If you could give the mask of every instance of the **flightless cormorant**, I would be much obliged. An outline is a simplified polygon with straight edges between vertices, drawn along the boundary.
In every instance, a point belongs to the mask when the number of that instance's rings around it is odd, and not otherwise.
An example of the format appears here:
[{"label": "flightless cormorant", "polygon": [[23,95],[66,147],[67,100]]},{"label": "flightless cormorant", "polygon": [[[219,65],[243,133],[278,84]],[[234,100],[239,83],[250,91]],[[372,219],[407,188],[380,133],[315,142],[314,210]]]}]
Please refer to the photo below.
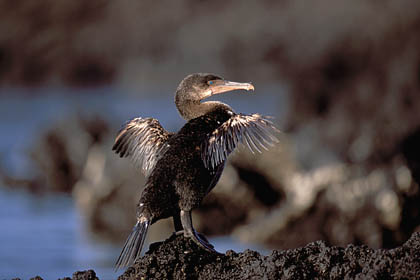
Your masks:
[{"label": "flightless cormorant", "polygon": [[216,101],[201,101],[215,94],[241,89],[247,90],[255,90],[251,83],[240,83],[228,81],[214,74],[197,73],[189,75],[181,81],[176,91],[175,98],[175,104],[180,114],[187,122],[178,133],[167,132],[155,118],[135,118],[126,123],[116,138],[113,150],[122,157],[130,157],[138,163],[146,177],[146,184],[136,210],[137,222],[128,238],[116,263],[116,269],[132,265],[140,254],[148,228],[153,223],[164,218],[173,217],[176,232],[183,230],[184,236],[191,238],[196,244],[209,251],[214,251],[213,246],[204,238],[194,230],[191,217],[191,211],[199,206],[205,196],[211,191],[218,181],[224,168],[227,157],[236,148],[239,143],[245,144],[251,151],[258,151],[272,145],[278,141],[274,135],[277,130],[269,120],[258,114],[247,115],[235,113],[229,105]]}]

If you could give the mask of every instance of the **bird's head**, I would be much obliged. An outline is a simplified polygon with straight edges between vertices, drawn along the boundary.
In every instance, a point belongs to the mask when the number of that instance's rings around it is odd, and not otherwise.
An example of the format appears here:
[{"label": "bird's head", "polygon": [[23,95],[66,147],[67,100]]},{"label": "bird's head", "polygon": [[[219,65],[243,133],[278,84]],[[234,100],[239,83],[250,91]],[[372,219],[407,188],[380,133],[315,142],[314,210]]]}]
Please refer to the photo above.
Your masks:
[{"label": "bird's head", "polygon": [[228,81],[214,74],[204,73],[196,73],[189,75],[182,80],[177,89],[175,96],[175,102],[178,109],[184,119],[189,119],[193,116],[186,116],[185,114],[196,105],[200,104],[202,100],[217,94],[242,89],[249,91],[250,90],[254,90],[254,86],[249,83],[243,83]]},{"label": "bird's head", "polygon": [[253,84],[248,83],[241,83],[224,80],[223,78],[214,74],[202,73],[194,73],[196,74],[191,74],[184,78],[179,85],[175,95],[179,98],[183,100],[200,101],[209,97],[213,95],[235,90],[241,89],[248,90],[254,90]]}]

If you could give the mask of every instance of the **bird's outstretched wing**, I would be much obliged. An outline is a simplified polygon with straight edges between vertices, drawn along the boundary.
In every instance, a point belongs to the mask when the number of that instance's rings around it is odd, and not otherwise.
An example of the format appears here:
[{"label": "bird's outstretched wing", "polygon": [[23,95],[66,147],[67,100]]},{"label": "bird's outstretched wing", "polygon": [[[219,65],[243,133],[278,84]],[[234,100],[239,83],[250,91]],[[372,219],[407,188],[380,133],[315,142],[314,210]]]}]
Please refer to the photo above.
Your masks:
[{"label": "bird's outstretched wing", "polygon": [[166,131],[156,119],[152,118],[134,118],[126,123],[120,131],[111,150],[115,151],[121,157],[129,157],[142,169],[143,173],[147,176],[155,165],[160,155],[162,149],[169,138],[173,134]]},{"label": "bird's outstretched wing", "polygon": [[237,147],[239,143],[245,144],[252,152],[261,152],[261,148],[267,150],[267,146],[272,146],[279,141],[274,135],[279,132],[272,122],[266,118],[258,114],[249,115],[235,114],[228,120],[210,134],[208,139],[203,144],[202,151],[202,158],[207,169],[208,168],[214,168],[227,159],[228,155]]}]

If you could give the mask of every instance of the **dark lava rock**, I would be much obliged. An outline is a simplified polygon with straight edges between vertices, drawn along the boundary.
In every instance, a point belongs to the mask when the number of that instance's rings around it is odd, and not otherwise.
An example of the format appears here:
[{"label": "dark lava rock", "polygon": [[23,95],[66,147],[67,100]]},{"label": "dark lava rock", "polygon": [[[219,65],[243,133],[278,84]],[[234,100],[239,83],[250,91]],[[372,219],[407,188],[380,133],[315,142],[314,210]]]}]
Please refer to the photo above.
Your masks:
[{"label": "dark lava rock", "polygon": [[324,241],[313,242],[301,248],[281,251],[277,249],[267,256],[263,256],[257,252],[249,250],[239,253],[228,251],[225,255],[207,252],[199,248],[191,241],[186,239],[182,236],[172,236],[165,241],[152,244],[148,252],[123,274],[117,279],[121,280],[136,279],[327,279],[420,279],[420,232],[413,234],[409,240],[400,247],[389,250],[380,249],[374,250],[366,246],[349,245],[345,248],[339,247],[328,247]]},{"label": "dark lava rock", "polygon": [[[85,271],[78,271],[73,273],[72,278],[69,277],[65,277],[57,280],[99,280],[99,279],[96,275],[95,271],[93,270],[87,270]],[[43,278],[39,276],[35,276],[37,277],[30,278],[30,280],[43,280]],[[12,280],[20,280],[20,278],[15,278]]]},{"label": "dark lava rock", "polygon": [[78,271],[73,273],[72,278],[67,277],[60,279],[63,280],[99,280],[99,279],[96,275],[95,271],[93,270],[89,270],[85,271]]},{"label": "dark lava rock", "polygon": [[87,271],[80,271],[73,273],[72,280],[99,280],[96,274],[93,270],[89,270]]}]

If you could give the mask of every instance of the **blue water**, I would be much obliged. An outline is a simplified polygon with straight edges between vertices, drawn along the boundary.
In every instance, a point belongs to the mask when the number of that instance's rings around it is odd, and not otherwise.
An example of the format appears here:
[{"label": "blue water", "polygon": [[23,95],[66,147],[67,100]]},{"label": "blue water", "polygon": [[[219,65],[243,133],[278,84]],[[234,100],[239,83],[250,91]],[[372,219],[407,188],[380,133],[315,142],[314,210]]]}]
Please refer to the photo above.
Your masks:
[{"label": "blue water", "polygon": [[[97,240],[83,227],[82,219],[69,195],[48,194],[40,196],[0,187],[0,279],[10,279],[16,277],[27,279],[39,275],[45,279],[54,279],[70,276],[77,270],[95,269],[100,279],[116,279],[121,271],[115,274],[112,268],[116,257],[119,253],[121,244],[115,245]],[[55,122],[65,119],[75,113],[86,115],[98,115],[117,124],[136,116],[152,116],[158,118],[164,127],[174,130],[178,129],[183,123],[174,106],[172,96],[158,94],[147,97],[133,94],[120,94],[117,88],[105,88],[88,91],[76,92],[68,90],[44,89],[39,92],[11,89],[0,89],[0,163],[10,175],[30,176],[32,171],[27,159],[27,150],[32,141],[38,137],[40,133]],[[246,113],[258,112],[265,115],[272,115],[281,120],[286,112],[286,98],[282,88],[273,87],[254,95],[233,94],[220,96],[223,101],[229,103],[236,111]],[[241,251],[251,246],[237,243],[225,236],[210,240],[221,253],[230,249]]]},{"label": "blue water", "polygon": [[120,250],[116,245],[101,243],[89,237],[82,227],[82,223],[70,197],[65,195],[49,195],[37,196],[19,191],[11,191],[0,187],[0,203],[1,207],[0,216],[1,225],[0,236],[1,243],[0,250],[0,279],[10,279],[16,277],[27,279],[39,275],[45,279],[55,279],[67,276],[71,276],[74,271],[93,268],[102,279],[111,279],[116,277],[112,270],[113,261]]}]

